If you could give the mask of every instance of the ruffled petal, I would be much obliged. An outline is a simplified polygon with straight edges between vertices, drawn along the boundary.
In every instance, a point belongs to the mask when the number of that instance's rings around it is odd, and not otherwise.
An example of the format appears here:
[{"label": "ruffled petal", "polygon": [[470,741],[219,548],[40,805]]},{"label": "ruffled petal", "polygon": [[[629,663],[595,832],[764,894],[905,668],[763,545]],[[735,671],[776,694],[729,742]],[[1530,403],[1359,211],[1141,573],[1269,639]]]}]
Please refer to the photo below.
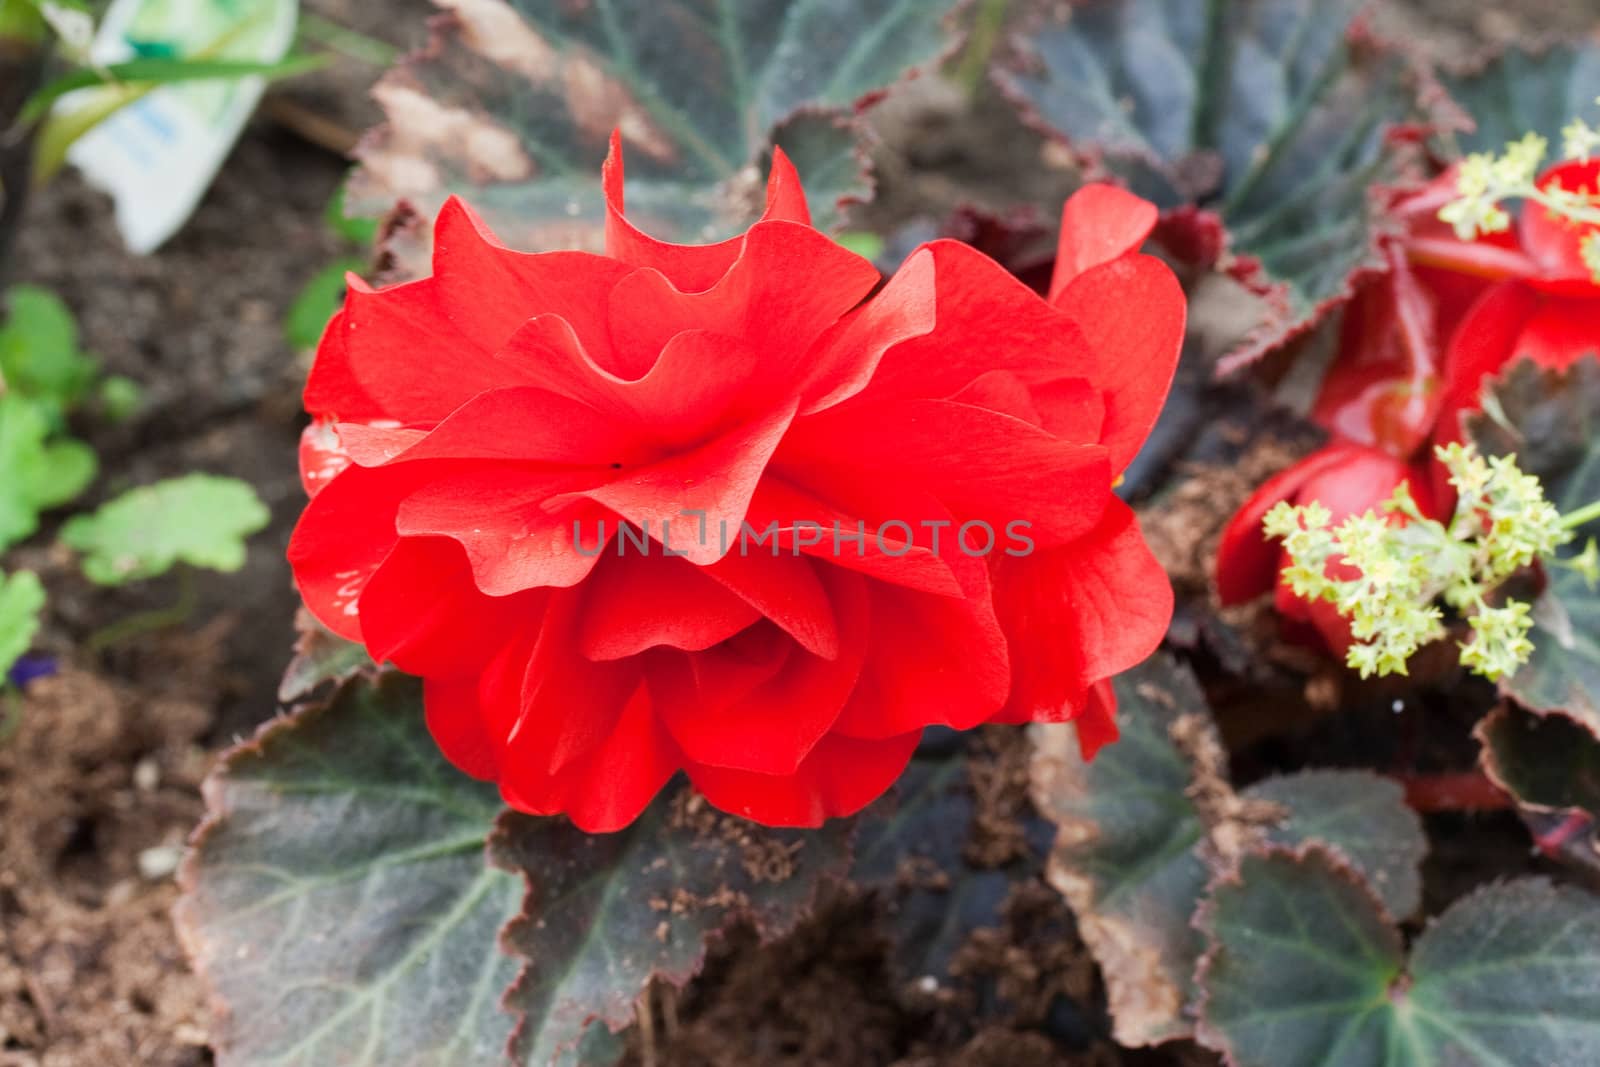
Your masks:
[{"label": "ruffled petal", "polygon": [[1085,339],[1093,362],[1075,369],[1076,375],[1092,381],[1103,393],[1106,413],[1100,441],[1110,452],[1112,469],[1121,473],[1141,449],[1163,406],[1175,374],[1184,339],[1187,305],[1182,289],[1172,270],[1159,260],[1145,255],[1130,255],[1090,268],[1075,278],[1051,301],[1073,321]]},{"label": "ruffled petal", "polygon": [[[676,245],[650,237],[628,222],[624,214],[624,173],[621,131],[614,131],[601,177],[607,204],[605,235],[606,255],[627,264],[659,270],[682,292],[698,292],[714,287],[737,259],[743,240],[742,236],[711,245]],[[760,221],[777,220],[809,225],[811,219],[799,177],[783,150],[775,147],[768,180],[766,209]]]},{"label": "ruffled petal", "polygon": [[364,586],[399,541],[395,523],[400,500],[445,471],[445,465],[436,463],[370,470],[353,466],[327,483],[303,513],[291,537],[287,555],[297,585],[308,609],[329,629],[350,641],[363,640],[357,605]]},{"label": "ruffled petal", "polygon": [[1079,188],[1064,204],[1055,266],[1048,296],[1053,302],[1071,282],[1088,270],[1136,251],[1148,237],[1160,216],[1154,204],[1113,185],[1098,183]]},{"label": "ruffled petal", "polygon": [[[846,469],[859,466],[861,457],[871,457],[874,477],[890,478],[927,490],[963,523],[986,523],[993,541],[1014,521],[1025,521],[1040,544],[1062,544],[1094,527],[1109,496],[1112,477],[1106,451],[1099,446],[1066,442],[1025,421],[970,405],[941,400],[910,400],[894,403],[841,406],[799,422],[781,448],[780,460],[786,467]],[[923,516],[902,516],[910,522]]]},{"label": "ruffled petal", "polygon": [[1001,562],[995,569],[995,610],[1010,642],[1014,681],[1010,704],[1018,714],[1032,720],[1055,721],[1080,715],[1087,690],[1095,683],[1143,662],[1159,645],[1171,620],[1174,600],[1170,581],[1144,541],[1133,511],[1119,500],[1112,500],[1096,530],[1071,545]]},{"label": "ruffled petal", "polygon": [[641,268],[622,280],[609,294],[609,329],[614,352],[612,368],[622,378],[640,378],[653,364],[669,340],[685,330],[701,329],[743,338],[750,349],[763,355],[763,374],[783,396],[793,395],[798,379],[808,368],[801,358],[812,343],[871,292],[881,278],[873,264],[808,226],[776,221],[756,224],[748,231],[729,270],[709,290],[684,292],[662,271]]},{"label": "ruffled petal", "polygon": [[467,556],[458,543],[444,538],[401,538],[361,593],[359,604],[363,638],[372,657],[379,662],[389,662],[410,674],[431,677],[457,677],[475,674],[504,647],[510,634],[536,625],[545,607],[544,595],[536,593],[494,598],[481,593],[474,583]]},{"label": "ruffled petal", "polygon": [[988,593],[972,598],[946,598],[880,585],[872,590],[872,627],[862,676],[832,731],[838,734],[863,739],[884,739],[938,724],[964,731],[989,720],[1006,702],[1012,683],[1012,669],[1006,640]]},{"label": "ruffled petal", "polygon": [[793,647],[778,670],[752,688],[731,685],[720,675],[746,676],[752,654],[766,655],[771,642],[790,640],[772,628],[692,656],[679,654],[666,656],[650,670],[651,687],[663,720],[687,759],[702,765],[733,768],[768,775],[792,774],[837,719],[858,680],[866,653],[871,615],[865,580],[836,568],[824,577],[839,626],[839,655],[830,661]]},{"label": "ruffled petal", "polygon": [[689,651],[705,650],[762,619],[759,610],[699,569],[681,558],[644,555],[626,551],[602,559],[583,588],[578,627],[578,652],[592,660],[619,660],[659,646]]},{"label": "ruffled petal", "polygon": [[826,819],[853,815],[883,794],[904,770],[921,739],[921,731],[871,742],[831,734],[820,741],[792,775],[765,775],[691,763],[686,766],[691,782],[715,808],[771,826],[816,827]]},{"label": "ruffled petal", "polygon": [[502,799],[513,809],[536,815],[566,814],[577,828],[587,833],[609,833],[625,828],[638,817],[678,770],[679,760],[671,741],[654,715],[646,689],[641,685],[633,692],[603,739],[590,753],[554,774],[542,773],[533,762],[509,761],[500,779]]},{"label": "ruffled petal", "polygon": [[617,532],[615,521],[603,507],[585,499],[567,497],[552,506],[551,501],[571,486],[571,478],[500,465],[477,466],[422,486],[407,495],[396,512],[396,529],[406,537],[447,537],[461,545],[470,563],[472,580],[485,595],[500,597],[539,587],[571,587],[587,577]]}]

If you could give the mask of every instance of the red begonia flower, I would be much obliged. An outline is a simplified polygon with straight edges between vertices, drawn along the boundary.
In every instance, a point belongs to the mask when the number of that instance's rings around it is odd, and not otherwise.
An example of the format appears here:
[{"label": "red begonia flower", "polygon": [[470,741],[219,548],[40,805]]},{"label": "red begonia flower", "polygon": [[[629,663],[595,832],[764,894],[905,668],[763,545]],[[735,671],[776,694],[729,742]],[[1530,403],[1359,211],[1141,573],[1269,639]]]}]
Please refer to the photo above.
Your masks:
[{"label": "red begonia flower", "polygon": [[1112,486],[1153,425],[1175,370],[1186,310],[1175,277],[1137,249],[1154,217],[1137,200],[1091,187],[1067,204],[1062,276],[1047,302],[968,246],[938,241],[917,250],[885,285],[872,265],[811,228],[796,172],[777,152],[764,217],[737,239],[698,248],[657,242],[624,218],[621,153],[615,140],[603,177],[609,209],[605,255],[509,251],[457,200],[438,215],[432,277],[375,292],[353,280],[348,304],[327,329],[304,398],[316,420],[304,437],[300,466],[310,499],[289,553],[305,602],[330,628],[425,681],[427,723],[446,756],[469,774],[496,781],[509,805],[531,813],[564,813],[591,832],[626,826],[678,770],[715,806],[768,824],[809,825],[862,808],[894,782],[927,725],[1077,719],[1086,751],[1116,736],[1108,677],[1148,656],[1164,634],[1172,608],[1170,587]]},{"label": "red begonia flower", "polygon": [[1331,604],[1299,598],[1280,576],[1290,560],[1282,545],[1266,538],[1262,523],[1268,511],[1278,503],[1305,504],[1316,500],[1329,510],[1335,524],[1352,515],[1379,509],[1402,481],[1408,483],[1423,515],[1437,515],[1425,466],[1401,460],[1382,450],[1347,442],[1325,446],[1262,484],[1231,519],[1219,541],[1216,578],[1220,598],[1223,604],[1240,604],[1273,591],[1277,613],[1288,623],[1291,636],[1314,635],[1325,648],[1342,655],[1352,641],[1348,624]]},{"label": "red begonia flower", "polygon": [[[1388,250],[1391,270],[1360,292],[1345,311],[1339,351],[1312,407],[1312,418],[1334,436],[1334,443],[1262,485],[1231,521],[1218,548],[1217,581],[1223,603],[1240,603],[1275,589],[1275,604],[1292,639],[1310,633],[1314,642],[1341,653],[1349,643],[1348,626],[1327,603],[1305,603],[1277,579],[1285,560],[1280,547],[1267,542],[1260,528],[1265,513],[1275,502],[1320,500],[1337,518],[1378,506],[1404,478],[1425,514],[1442,515],[1453,511],[1455,496],[1444,467],[1432,457],[1434,446],[1464,440],[1463,416],[1479,409],[1483,383],[1519,356],[1548,367],[1565,367],[1587,354],[1600,354],[1600,292],[1582,259],[1582,240],[1598,228],[1573,224],[1534,204],[1523,207],[1513,230],[1462,242],[1436,214],[1459,193],[1454,169],[1397,208],[1409,233]],[[1560,164],[1539,177],[1540,185],[1592,191],[1600,184],[1600,160]]]}]

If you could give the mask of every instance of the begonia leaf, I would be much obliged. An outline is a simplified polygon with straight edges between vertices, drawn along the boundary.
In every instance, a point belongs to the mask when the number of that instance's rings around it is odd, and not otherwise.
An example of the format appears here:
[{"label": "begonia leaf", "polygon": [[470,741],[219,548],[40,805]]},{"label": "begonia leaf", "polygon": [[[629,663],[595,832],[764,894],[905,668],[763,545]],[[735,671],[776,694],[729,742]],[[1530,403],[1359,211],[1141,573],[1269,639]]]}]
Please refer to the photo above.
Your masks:
[{"label": "begonia leaf", "polygon": [[94,451],[79,441],[51,436],[51,418],[45,409],[17,392],[0,394],[0,469],[6,476],[0,480],[0,550],[28,537],[38,529],[40,513],[67,503],[81,493],[94,478],[98,465]]},{"label": "begonia leaf", "polygon": [[1179,737],[1211,738],[1206,749],[1221,756],[1208,708],[1191,673],[1159,657],[1117,678],[1119,740],[1086,764],[1069,732],[1054,726],[1034,727],[1036,755],[1032,771],[1035,805],[1060,828],[1047,875],[1073,906],[1081,933],[1104,972],[1117,1041],[1126,1045],[1151,1044],[1191,1034],[1192,975],[1203,945],[1191,921],[1219,862],[1218,847],[1314,841],[1337,852],[1393,904],[1408,913],[1417,907],[1425,842],[1415,816],[1405,809],[1400,787],[1363,772],[1313,771],[1267,780],[1236,796],[1244,805],[1217,804],[1214,799],[1232,797],[1225,765],[1204,765],[1195,746]]},{"label": "begonia leaf", "polygon": [[1407,958],[1400,934],[1362,881],[1331,854],[1314,847],[1295,852],[1275,851],[1244,856],[1236,873],[1217,884],[1199,923],[1211,945],[1197,978],[1201,991],[1201,1039],[1237,1067],[1314,1067],[1327,1064],[1384,1064],[1388,1067],[1543,1067],[1594,1062],[1600,1054],[1600,900],[1584,892],[1535,879],[1489,885],[1456,902],[1418,937]]},{"label": "begonia leaf", "polygon": [[292,704],[309,696],[325,684],[342,682],[374,664],[363,645],[346,640],[334,634],[302,607],[296,618],[297,639],[294,648],[295,653],[280,683],[277,696],[280,704]]},{"label": "begonia leaf", "polygon": [[208,816],[179,875],[185,891],[176,916],[184,944],[213,992],[218,1011],[212,1030],[220,1065],[387,1067],[403,1064],[501,1065],[514,1021],[498,1004],[519,963],[497,948],[498,933],[522,903],[522,879],[486,864],[484,845],[500,806],[494,787],[469,780],[446,763],[425,728],[419,683],[392,673],[375,683],[362,678],[346,685],[328,702],[275,721],[230,753],[207,783]]},{"label": "begonia leaf", "polygon": [[[348,208],[359,214],[383,214],[403,199],[428,219],[451,193],[464,196],[508,245],[535,250],[568,247],[598,249],[604,212],[596,177],[613,128],[620,130],[627,147],[627,205],[631,221],[661,239],[700,241],[727,236],[759,214],[766,158],[776,143],[792,158],[804,183],[816,224],[831,225],[839,199],[863,195],[864,134],[855,121],[855,109],[914,69],[932,64],[952,45],[947,20],[955,0],[751,0],[739,3],[698,0],[612,0],[582,5],[553,0],[437,0],[446,11],[428,49],[392,70],[374,91],[389,120],[359,150],[362,165],[348,191]],[[426,261],[401,265],[420,272]]]},{"label": "begonia leaf", "polygon": [[778,831],[718,813],[681,784],[657,799],[641,817],[616,834],[586,834],[563,818],[537,818],[509,812],[501,816],[489,843],[495,865],[526,876],[527,894],[522,913],[507,927],[504,943],[525,965],[504,1003],[519,1020],[513,1047],[517,1061],[537,1067],[553,1064],[593,1067],[599,1060],[586,1048],[615,1046],[599,1032],[621,1030],[633,1020],[636,1000],[655,979],[683,987],[703,966],[707,940],[738,920],[751,920],[764,938],[782,936],[808,913],[824,880],[842,878],[848,867],[850,826],[837,819],[814,831]]},{"label": "begonia leaf", "polygon": [[75,516],[62,527],[62,542],[84,554],[83,570],[96,584],[115,585],[161,575],[177,563],[226,572],[238,570],[245,561],[245,538],[266,526],[271,515],[248,482],[195,473],[130,490],[90,514]]},{"label": "begonia leaf", "polygon": [[[1468,418],[1469,431],[1486,455],[1516,453],[1521,468],[1540,477],[1547,497],[1566,513],[1600,499],[1600,358],[1586,357],[1566,370],[1543,370],[1529,360],[1521,361],[1488,387],[1490,412]],[[1548,584],[1534,607],[1535,628],[1531,635],[1535,648],[1530,660],[1501,686],[1523,705],[1538,711],[1563,711],[1581,720],[1592,733],[1600,734],[1600,590],[1574,569],[1558,565],[1547,567]],[[1600,537],[1600,521],[1577,529],[1577,539],[1562,552],[1566,557],[1580,552],[1590,538]]]},{"label": "begonia leaf", "polygon": [[1512,796],[1541,853],[1567,861],[1600,877],[1600,776],[1600,737],[1580,722],[1560,712],[1538,715],[1506,704],[1481,721],[1475,732],[1482,748],[1480,761],[1489,779]]},{"label": "begonia leaf", "polygon": [[1268,300],[1268,317],[1219,366],[1236,367],[1306,329],[1350,295],[1359,276],[1385,268],[1377,245],[1392,226],[1373,188],[1405,180],[1411,153],[1390,131],[1421,117],[1406,61],[1351,27],[1360,0],[1307,3],[1302,0],[1090,0],[1054,7],[1052,17],[1019,40],[1018,56],[996,75],[1033,123],[1064,144],[1095,175],[1109,175],[1176,215],[1165,230],[1184,255],[1216,261]]},{"label": "begonia leaf", "polygon": [[939,736],[925,743],[890,793],[865,811],[859,820],[851,882],[878,893],[886,915],[895,978],[902,983],[918,983],[924,990],[930,980],[942,987],[950,980],[950,962],[976,929],[1000,925],[1008,895],[1016,885],[1040,873],[1053,827],[1028,810],[1010,813],[1021,835],[1010,857],[992,866],[976,863],[967,855],[979,809],[972,779],[974,755],[955,737]]},{"label": "begonia leaf", "polygon": [[45,592],[37,576],[29,571],[20,571],[7,575],[0,573],[0,688],[4,688],[8,672],[27,651],[40,626],[40,613],[45,603]]},{"label": "begonia leaf", "polygon": [[1446,72],[1440,78],[1452,99],[1470,115],[1474,129],[1457,131],[1439,142],[1447,154],[1484,151],[1498,153],[1508,144],[1532,132],[1546,137],[1553,152],[1560,152],[1562,127],[1575,118],[1593,119],[1596,98],[1600,96],[1600,44],[1586,43],[1555,43],[1542,48],[1511,47],[1466,70]]}]

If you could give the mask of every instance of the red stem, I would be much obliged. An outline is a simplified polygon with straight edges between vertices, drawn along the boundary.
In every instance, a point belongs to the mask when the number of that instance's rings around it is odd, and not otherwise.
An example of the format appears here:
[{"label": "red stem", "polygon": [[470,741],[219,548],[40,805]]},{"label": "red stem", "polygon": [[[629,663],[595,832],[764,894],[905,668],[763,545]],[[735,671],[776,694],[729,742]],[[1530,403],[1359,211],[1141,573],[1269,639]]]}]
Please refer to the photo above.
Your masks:
[{"label": "red stem", "polygon": [[1467,771],[1433,774],[1402,774],[1395,776],[1404,788],[1407,804],[1420,813],[1508,810],[1513,807],[1512,798],[1497,786],[1480,771]]}]

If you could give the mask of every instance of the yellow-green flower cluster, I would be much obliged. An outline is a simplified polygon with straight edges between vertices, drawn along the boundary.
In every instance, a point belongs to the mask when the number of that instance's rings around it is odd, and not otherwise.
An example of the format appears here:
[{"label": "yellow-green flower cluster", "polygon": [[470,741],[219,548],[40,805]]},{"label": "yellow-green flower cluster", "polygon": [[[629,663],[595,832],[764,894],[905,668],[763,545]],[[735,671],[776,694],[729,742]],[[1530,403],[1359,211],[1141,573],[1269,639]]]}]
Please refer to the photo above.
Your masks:
[{"label": "yellow-green flower cluster", "polygon": [[[1451,225],[1460,240],[1471,240],[1482,234],[1502,232],[1511,226],[1511,216],[1501,205],[1508,200],[1525,200],[1579,225],[1600,225],[1600,190],[1572,190],[1554,184],[1541,189],[1536,181],[1549,145],[1544,137],[1531,133],[1507,145],[1501,154],[1477,153],[1467,156],[1460,165],[1457,182],[1458,197],[1440,209],[1438,217]],[[1577,117],[1563,129],[1563,157],[1586,160],[1600,150],[1600,129]],[[1583,260],[1600,285],[1600,235],[1590,234],[1580,244]]]},{"label": "yellow-green flower cluster", "polygon": [[1353,515],[1334,527],[1329,511],[1316,501],[1300,507],[1281,502],[1268,513],[1263,524],[1269,537],[1282,539],[1290,559],[1283,575],[1298,596],[1329,601],[1350,623],[1353,640],[1346,661],[1363,676],[1406,673],[1408,660],[1423,646],[1445,635],[1443,603],[1467,618],[1472,635],[1461,647],[1462,663],[1493,680],[1512,672],[1532,654],[1530,605],[1512,600],[1492,605],[1489,597],[1509,576],[1538,560],[1550,558],[1572,535],[1559,511],[1545,499],[1538,479],[1518,469],[1513,456],[1484,459],[1471,447],[1457,444],[1436,450],[1458,494],[1457,510],[1448,525],[1423,515],[1404,482],[1378,512]]}]

